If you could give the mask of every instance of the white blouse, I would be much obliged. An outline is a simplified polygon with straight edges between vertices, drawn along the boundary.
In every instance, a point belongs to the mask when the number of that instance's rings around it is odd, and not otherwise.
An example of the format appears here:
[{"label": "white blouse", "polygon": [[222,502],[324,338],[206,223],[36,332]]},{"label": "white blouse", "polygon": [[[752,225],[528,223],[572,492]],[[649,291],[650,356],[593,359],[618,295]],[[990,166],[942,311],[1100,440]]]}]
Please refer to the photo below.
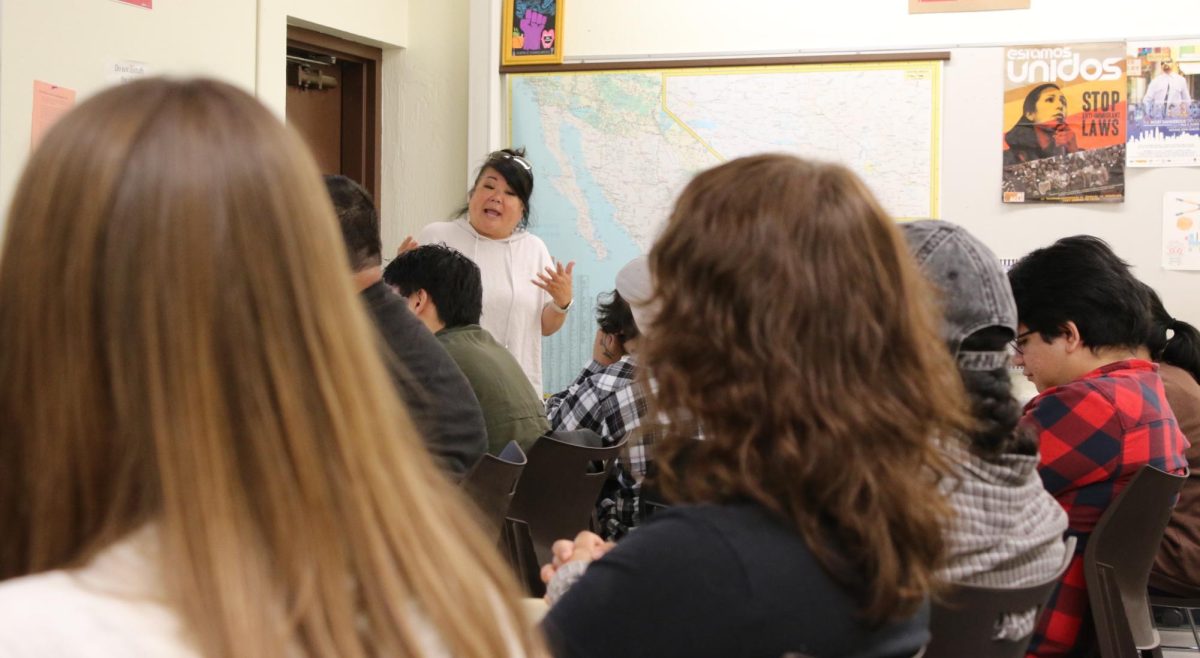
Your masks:
[{"label": "white blouse", "polygon": [[186,637],[186,632],[176,612],[167,603],[154,556],[156,547],[154,531],[143,529],[99,553],[90,563],[75,571],[57,570],[0,582],[0,658],[110,658],[118,656],[153,656],[157,658],[199,658],[199,654]]},{"label": "white blouse", "polygon": [[[74,570],[57,570],[0,582],[0,658],[201,658],[177,612],[168,604],[158,567],[156,531],[149,525],[102,551],[89,564]],[[418,623],[414,624],[425,658],[449,658],[450,654],[435,631],[413,606]],[[497,655],[524,656],[515,641]]]}]

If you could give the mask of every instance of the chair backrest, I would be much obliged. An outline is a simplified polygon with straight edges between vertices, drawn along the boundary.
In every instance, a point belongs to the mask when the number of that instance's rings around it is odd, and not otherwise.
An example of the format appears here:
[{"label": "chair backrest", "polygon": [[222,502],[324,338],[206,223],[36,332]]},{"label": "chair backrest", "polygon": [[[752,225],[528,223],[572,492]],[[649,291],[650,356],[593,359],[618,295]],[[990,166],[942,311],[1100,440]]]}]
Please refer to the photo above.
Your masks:
[{"label": "chair backrest", "polygon": [[654,514],[671,507],[657,485],[658,464],[654,460],[647,465],[645,475],[639,487],[639,503],[642,522],[646,521]]},{"label": "chair backrest", "polygon": [[931,639],[923,658],[959,658],[966,655],[975,658],[1022,658],[1032,637],[1032,630],[1020,639],[995,639],[997,626],[1005,616],[1026,614],[1033,609],[1038,615],[1069,564],[1074,553],[1076,539],[1070,536],[1066,542],[1063,561],[1055,573],[1042,582],[1015,587],[989,587],[957,583],[931,607]]},{"label": "chair backrest", "polygon": [[604,448],[603,439],[595,432],[589,429],[580,429],[576,430],[562,430],[549,432],[547,435],[552,437],[556,440],[564,443],[587,448]]},{"label": "chair backrest", "polygon": [[[1150,595],[1150,602],[1157,628],[1175,627],[1176,632],[1163,639],[1162,649],[1181,649],[1193,654],[1200,645],[1200,628],[1197,624],[1200,619],[1200,599],[1161,595]],[[1186,635],[1190,630],[1191,638]]]},{"label": "chair backrest", "polygon": [[1084,570],[1100,654],[1104,658],[1139,658],[1141,650],[1155,649],[1161,640],[1153,623],[1147,592],[1148,576],[1177,496],[1187,476],[1170,474],[1150,466],[1144,466],[1104,512],[1090,536],[1084,557]]},{"label": "chair backrest", "polygon": [[609,447],[584,447],[588,444],[600,445],[594,432],[583,430],[592,436],[579,436],[581,431],[566,433],[551,433],[539,438],[529,449],[527,462],[507,516],[527,523],[538,562],[544,564],[551,560],[550,546],[556,539],[573,538],[581,531],[589,529],[597,499],[612,464],[625,441]]},{"label": "chair backrest", "polygon": [[486,453],[466,475],[460,484],[481,513],[480,518],[490,536],[499,540],[504,521],[507,515],[519,481],[527,463],[526,455],[516,441],[509,441],[498,457]]}]

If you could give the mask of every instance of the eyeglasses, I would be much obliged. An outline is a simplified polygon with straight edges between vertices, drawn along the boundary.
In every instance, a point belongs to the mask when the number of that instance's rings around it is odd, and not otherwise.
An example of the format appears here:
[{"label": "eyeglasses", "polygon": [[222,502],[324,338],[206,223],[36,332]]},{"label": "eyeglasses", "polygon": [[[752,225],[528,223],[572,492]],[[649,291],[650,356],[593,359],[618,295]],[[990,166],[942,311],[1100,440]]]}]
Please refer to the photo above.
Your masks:
[{"label": "eyeglasses", "polygon": [[1036,332],[1036,330],[1029,330],[1017,335],[1009,344],[1012,350],[1017,354],[1023,355],[1023,349],[1022,340]]},{"label": "eyeglasses", "polygon": [[522,167],[532,175],[532,166],[523,156],[514,155],[504,151],[498,151],[493,153],[489,156],[489,160],[494,159],[499,159],[510,160]]}]

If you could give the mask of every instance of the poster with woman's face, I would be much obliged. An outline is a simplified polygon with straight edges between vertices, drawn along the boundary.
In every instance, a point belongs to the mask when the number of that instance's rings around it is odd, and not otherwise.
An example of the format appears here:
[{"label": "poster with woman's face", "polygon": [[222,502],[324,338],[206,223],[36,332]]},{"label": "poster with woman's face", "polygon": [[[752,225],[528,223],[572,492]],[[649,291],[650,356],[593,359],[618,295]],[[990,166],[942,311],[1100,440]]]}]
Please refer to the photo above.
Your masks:
[{"label": "poster with woman's face", "polygon": [[1007,203],[1050,202],[1123,202],[1126,128],[1126,64],[1123,43],[1099,43],[1016,47],[1004,49],[1005,76],[1003,142],[1002,200]]},{"label": "poster with woman's face", "polygon": [[1200,101],[1195,100],[1200,90],[1200,41],[1170,41],[1166,42],[1132,42],[1127,45],[1128,118],[1127,165],[1133,167],[1200,166]]}]

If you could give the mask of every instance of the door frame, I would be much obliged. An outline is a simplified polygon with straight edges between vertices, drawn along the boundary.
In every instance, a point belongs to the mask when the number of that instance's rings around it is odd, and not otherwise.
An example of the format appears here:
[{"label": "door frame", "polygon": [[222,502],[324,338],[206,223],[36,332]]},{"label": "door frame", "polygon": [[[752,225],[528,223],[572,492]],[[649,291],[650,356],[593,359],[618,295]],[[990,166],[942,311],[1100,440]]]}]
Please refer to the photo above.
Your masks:
[{"label": "door frame", "polygon": [[[381,207],[380,193],[381,183],[382,49],[303,28],[289,25],[287,29],[287,46],[336,57],[341,61],[354,62],[362,66],[344,68],[340,89],[342,96],[342,118],[341,122],[342,166],[349,176],[361,180],[374,199],[377,208]],[[347,111],[359,106],[362,111]]]}]

